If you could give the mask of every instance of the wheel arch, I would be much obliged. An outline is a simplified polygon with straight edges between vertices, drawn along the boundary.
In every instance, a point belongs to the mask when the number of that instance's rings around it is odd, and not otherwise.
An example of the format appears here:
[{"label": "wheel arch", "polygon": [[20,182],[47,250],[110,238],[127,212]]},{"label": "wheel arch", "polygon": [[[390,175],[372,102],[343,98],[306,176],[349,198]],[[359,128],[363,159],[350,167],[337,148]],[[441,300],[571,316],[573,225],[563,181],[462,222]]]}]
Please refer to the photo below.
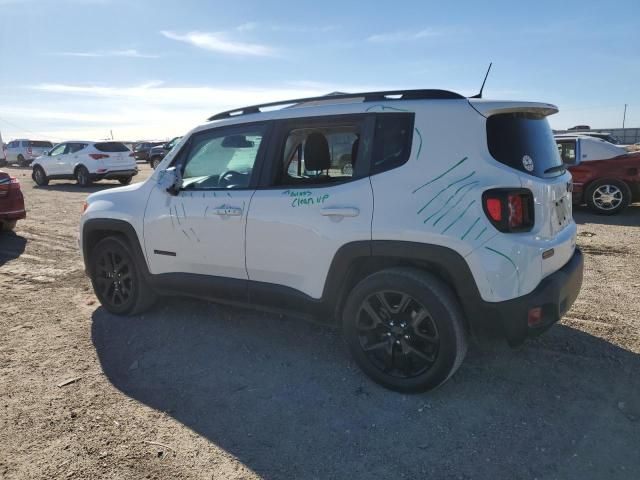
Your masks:
[{"label": "wheel arch", "polygon": [[82,240],[82,249],[85,266],[85,270],[89,273],[90,260],[90,256],[93,249],[100,240],[109,236],[115,236],[124,240],[132,250],[132,254],[139,270],[148,280],[150,274],[144,253],[141,246],[141,242],[135,229],[131,224],[125,221],[116,219],[102,219],[89,219],[84,223],[81,236]]},{"label": "wheel arch", "polygon": [[328,305],[335,305],[334,316],[339,320],[341,311],[350,292],[363,279],[376,272],[395,267],[407,267],[431,273],[444,282],[452,291],[458,300],[465,314],[465,325],[470,331],[472,326],[470,320],[482,307],[483,303],[473,275],[467,263],[461,255],[448,247],[404,241],[388,241],[377,240],[369,242],[357,242],[343,246],[336,254],[329,270],[324,288],[323,299]]}]

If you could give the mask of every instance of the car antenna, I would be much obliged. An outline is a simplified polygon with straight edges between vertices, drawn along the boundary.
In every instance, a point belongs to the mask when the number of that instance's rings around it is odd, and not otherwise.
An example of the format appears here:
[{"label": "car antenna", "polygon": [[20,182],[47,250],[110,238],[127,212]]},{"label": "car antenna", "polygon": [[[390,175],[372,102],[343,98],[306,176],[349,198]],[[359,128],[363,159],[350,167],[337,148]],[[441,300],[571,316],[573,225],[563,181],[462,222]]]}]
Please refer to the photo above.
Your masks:
[{"label": "car antenna", "polygon": [[492,66],[492,62],[490,62],[489,66],[486,73],[480,90],[479,93],[469,98],[482,98],[482,95],[485,84],[490,71]]}]

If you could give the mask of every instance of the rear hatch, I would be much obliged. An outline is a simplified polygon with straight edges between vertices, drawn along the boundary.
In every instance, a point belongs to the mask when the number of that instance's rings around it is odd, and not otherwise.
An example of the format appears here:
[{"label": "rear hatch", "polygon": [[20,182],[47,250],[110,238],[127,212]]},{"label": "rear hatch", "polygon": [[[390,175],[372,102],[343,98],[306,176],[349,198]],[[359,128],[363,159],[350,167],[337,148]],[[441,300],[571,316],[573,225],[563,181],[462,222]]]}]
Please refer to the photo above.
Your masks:
[{"label": "rear hatch", "polygon": [[472,102],[472,106],[487,118],[486,124],[487,144],[490,153],[494,160],[520,172],[521,186],[532,191],[534,198],[536,223],[534,232],[539,238],[553,239],[572,222],[571,185],[571,177],[562,163],[553,134],[546,117],[558,111],[554,105],[525,102],[490,102],[477,100]]},{"label": "rear hatch", "polygon": [[128,149],[126,145],[120,142],[101,142],[94,145],[97,151],[108,155],[109,156],[103,159],[103,166],[110,171],[115,170],[130,170],[135,168],[136,164],[135,159],[132,155],[132,152]]}]

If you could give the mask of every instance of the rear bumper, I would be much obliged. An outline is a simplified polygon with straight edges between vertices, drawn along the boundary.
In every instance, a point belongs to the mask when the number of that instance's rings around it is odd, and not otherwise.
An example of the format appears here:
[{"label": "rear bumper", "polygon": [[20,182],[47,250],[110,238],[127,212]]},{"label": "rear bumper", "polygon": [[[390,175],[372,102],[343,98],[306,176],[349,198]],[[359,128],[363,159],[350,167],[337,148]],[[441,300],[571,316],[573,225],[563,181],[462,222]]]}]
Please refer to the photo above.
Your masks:
[{"label": "rear bumper", "polygon": [[26,212],[25,208],[20,210],[4,211],[0,211],[0,220],[18,220],[25,219],[26,217]]},{"label": "rear bumper", "polygon": [[115,170],[109,171],[102,173],[97,173],[91,174],[91,180],[113,179],[117,179],[121,178],[132,177],[138,174],[138,169],[128,169],[126,170]]},{"label": "rear bumper", "polygon": [[[580,250],[577,246],[571,259],[559,270],[543,279],[535,290],[527,295],[506,301],[493,303],[485,302],[486,315],[498,322],[501,329],[510,345],[514,346],[520,344],[528,337],[538,335],[546,330],[560,319],[570,308],[578,296],[582,284],[584,261]],[[529,310],[537,307],[542,307],[542,319],[535,327],[529,327],[528,322]]]}]

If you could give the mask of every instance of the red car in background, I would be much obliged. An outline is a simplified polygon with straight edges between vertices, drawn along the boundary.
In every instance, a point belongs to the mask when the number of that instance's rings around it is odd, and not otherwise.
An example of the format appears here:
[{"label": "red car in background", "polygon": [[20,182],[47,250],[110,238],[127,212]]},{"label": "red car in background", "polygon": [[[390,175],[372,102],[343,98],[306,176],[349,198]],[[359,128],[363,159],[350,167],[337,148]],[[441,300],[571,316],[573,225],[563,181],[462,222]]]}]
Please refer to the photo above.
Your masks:
[{"label": "red car in background", "polygon": [[573,136],[564,134],[555,137],[559,152],[564,163],[573,176],[573,203],[578,205],[586,203],[594,212],[607,215],[617,214],[626,208],[629,204],[640,200],[640,152],[632,153],[627,152],[624,148],[594,137],[577,135]]},{"label": "red car in background", "polygon": [[7,173],[0,170],[0,231],[10,231],[14,229],[18,220],[26,218],[26,213],[23,194],[22,194],[19,181],[14,177],[12,177]]}]

